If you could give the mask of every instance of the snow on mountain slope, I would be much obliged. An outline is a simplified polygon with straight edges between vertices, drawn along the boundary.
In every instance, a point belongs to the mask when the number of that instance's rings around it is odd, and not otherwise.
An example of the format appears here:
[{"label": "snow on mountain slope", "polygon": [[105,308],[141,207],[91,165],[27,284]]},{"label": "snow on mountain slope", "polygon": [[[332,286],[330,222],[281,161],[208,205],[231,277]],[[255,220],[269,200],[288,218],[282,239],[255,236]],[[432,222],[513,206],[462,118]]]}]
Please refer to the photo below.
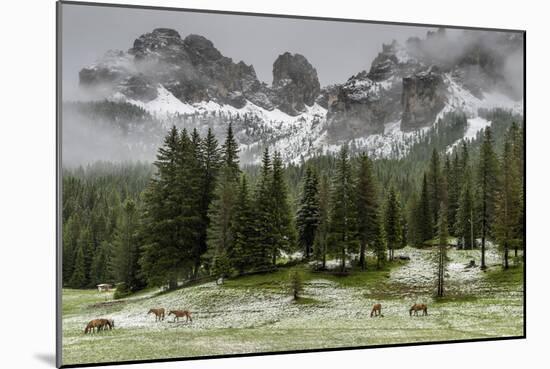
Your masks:
[{"label": "snow on mountain slope", "polygon": [[461,110],[471,117],[477,117],[479,109],[487,109],[502,108],[518,114],[523,114],[523,101],[515,101],[509,97],[497,91],[487,92],[483,92],[483,98],[479,98],[475,96],[469,91],[463,87],[447,72],[443,77],[448,90],[447,99],[447,103],[445,107],[438,116],[439,117],[448,112],[455,110]]},{"label": "snow on mountain slope", "polygon": [[[178,116],[192,116],[214,114],[223,114],[228,117],[247,116],[255,122],[264,134],[255,136],[253,132],[241,127],[236,134],[247,138],[247,142],[241,142],[241,152],[247,152],[246,163],[260,163],[263,148],[268,147],[271,152],[278,151],[285,162],[297,164],[314,156],[328,154],[336,154],[344,144],[348,144],[352,152],[365,151],[374,158],[387,157],[400,158],[406,155],[419,136],[419,132],[425,132],[431,128],[430,126],[407,132],[400,130],[401,119],[384,124],[384,133],[362,135],[352,139],[335,141],[329,137],[327,117],[327,109],[315,103],[311,106],[307,106],[304,112],[296,116],[292,116],[276,108],[271,110],[260,107],[247,100],[245,106],[240,108],[211,101],[191,104],[182,102],[163,86],[159,84],[157,88],[157,98],[147,102],[130,99],[120,93],[113,95],[112,99],[131,103],[144,109],[161,121],[165,127],[170,126]],[[478,116],[478,109],[504,108],[522,114],[522,102],[517,102],[498,92],[484,93],[482,99],[475,96],[452,78],[450,74],[445,74],[444,78],[448,93],[446,106],[441,110],[434,122],[448,112],[460,110],[468,115],[468,125],[464,135],[464,139],[473,139],[479,131],[492,123]],[[215,131],[225,132],[227,122],[215,121],[220,127],[213,127]],[[452,150],[460,141],[459,140],[448,147],[448,151]],[[384,88],[381,83],[376,83],[376,88]]]},{"label": "snow on mountain slope", "polygon": [[492,124],[492,122],[478,116],[467,119],[467,128],[463,138],[456,141],[452,144],[447,147],[447,153],[451,153],[455,147],[459,145],[462,140],[471,140],[475,139],[478,132],[484,129]]}]

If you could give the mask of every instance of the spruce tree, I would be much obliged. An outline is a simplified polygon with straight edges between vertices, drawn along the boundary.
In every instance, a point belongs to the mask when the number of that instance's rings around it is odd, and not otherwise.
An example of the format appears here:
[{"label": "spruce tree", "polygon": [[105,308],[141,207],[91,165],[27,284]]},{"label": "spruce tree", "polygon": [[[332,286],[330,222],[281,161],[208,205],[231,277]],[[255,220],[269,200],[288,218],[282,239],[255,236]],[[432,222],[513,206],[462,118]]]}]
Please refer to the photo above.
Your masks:
[{"label": "spruce tree", "polygon": [[197,276],[199,266],[204,247],[201,243],[204,231],[202,212],[202,168],[201,163],[202,157],[200,148],[201,146],[201,140],[197,130],[195,128],[189,137],[184,129],[180,136],[180,149],[178,153],[177,170],[176,181],[177,179],[177,196],[180,200],[180,212],[176,219],[179,229],[178,239],[181,250],[190,258],[182,260],[182,267],[185,277],[189,277],[193,278]]},{"label": "spruce tree", "polygon": [[518,257],[518,247],[524,247],[524,226],[525,220],[524,197],[525,196],[524,191],[525,180],[524,171],[525,166],[524,147],[524,143],[523,136],[524,132],[523,128],[520,128],[516,122],[513,122],[508,131],[507,137],[511,144],[511,160],[513,163],[510,168],[511,172],[511,177],[515,188],[517,188],[517,195],[519,203],[516,218],[514,222],[514,233],[513,237],[517,240],[514,244],[514,256]]},{"label": "spruce tree", "polygon": [[418,204],[418,210],[417,215],[419,230],[420,238],[422,242],[424,242],[433,238],[433,225],[432,216],[433,214],[431,210],[430,201],[430,197],[428,187],[427,177],[425,173],[423,177],[421,192],[420,197]]},{"label": "spruce tree", "polygon": [[456,228],[457,220],[457,216],[459,205],[459,201],[462,187],[460,161],[458,151],[457,149],[454,153],[452,161],[450,165],[450,172],[448,178],[447,178],[449,203],[448,210],[448,221],[449,229],[450,233],[456,236],[458,232]]},{"label": "spruce tree", "polygon": [[429,201],[432,213],[432,221],[434,226],[438,225],[439,217],[438,213],[439,211],[439,205],[441,201],[441,184],[442,178],[439,155],[436,149],[434,147],[432,154],[429,167],[428,175],[428,179]]},{"label": "spruce tree", "polygon": [[473,187],[470,172],[468,169],[462,178],[463,186],[460,193],[459,204],[457,211],[455,228],[457,237],[462,240],[463,248],[473,249],[475,245],[476,225],[476,215],[474,207],[474,198]]},{"label": "spruce tree", "polygon": [[319,223],[316,232],[314,247],[314,254],[315,260],[320,261],[322,270],[326,270],[326,260],[328,248],[328,240],[330,228],[330,196],[331,192],[330,183],[327,175],[325,173],[321,179],[319,190]]},{"label": "spruce tree", "polygon": [[72,275],[69,281],[69,286],[73,288],[84,288],[87,283],[86,273],[85,258],[85,253],[84,249],[85,247],[81,244],[79,244],[77,249],[76,254],[73,271]]},{"label": "spruce tree", "polygon": [[354,189],[355,193],[355,202],[357,221],[357,231],[360,244],[359,263],[363,271],[367,268],[366,261],[366,257],[367,245],[374,243],[378,235],[379,227],[379,220],[377,194],[377,190],[372,170],[372,163],[367,155],[364,154],[359,157],[359,165],[357,173],[357,178]]},{"label": "spruce tree", "polygon": [[112,274],[109,269],[111,253],[111,245],[107,241],[103,241],[98,248],[93,256],[90,274],[92,282],[91,284],[94,285],[107,282],[112,280],[111,276]]},{"label": "spruce tree", "polygon": [[182,167],[183,159],[188,153],[189,139],[184,129],[181,133],[173,126],[164,140],[163,146],[159,148],[155,165],[157,171],[144,194],[144,208],[141,235],[143,242],[140,264],[146,280],[150,285],[159,286],[166,284],[171,288],[176,288],[177,280],[188,271],[192,261],[191,252],[188,246],[189,236],[186,232],[186,226],[183,222],[187,216],[183,215],[183,204],[189,203],[182,197],[186,196],[185,174]]},{"label": "spruce tree", "polygon": [[227,260],[232,252],[233,243],[234,239],[233,228],[235,205],[237,198],[238,185],[234,180],[234,174],[232,169],[224,164],[222,168],[215,193],[215,200],[211,203],[209,212],[210,224],[208,231],[208,258],[213,268],[212,273],[228,274],[229,272],[225,266],[230,262]]},{"label": "spruce tree", "polygon": [[275,246],[276,229],[273,220],[275,204],[272,194],[272,188],[273,172],[271,160],[267,147],[263,152],[261,171],[254,197],[254,225],[255,233],[254,238],[258,249],[256,254],[254,267],[258,269],[263,270],[270,268],[272,264],[272,257]]},{"label": "spruce tree", "polygon": [[406,206],[407,224],[408,224],[407,231],[407,238],[410,245],[416,246],[422,244],[421,224],[419,215],[420,211],[418,196],[416,192],[412,192],[410,196]]},{"label": "spruce tree", "polygon": [[481,229],[481,268],[485,270],[486,266],[485,258],[486,239],[490,236],[494,219],[496,194],[498,186],[498,171],[497,160],[493,145],[493,140],[491,128],[487,127],[484,132],[483,139],[480,149],[480,155],[477,170],[478,208],[479,218]]},{"label": "spruce tree", "polygon": [[202,174],[200,184],[200,217],[201,215],[199,241],[194,253],[194,276],[196,279],[203,255],[207,252],[207,233],[210,225],[209,208],[215,197],[216,181],[219,174],[221,162],[221,156],[217,141],[211,129],[209,128],[205,139],[201,141],[197,151],[200,156],[198,160],[200,164]]},{"label": "spruce tree", "polygon": [[509,266],[509,251],[511,247],[516,247],[520,240],[517,238],[518,234],[517,229],[519,226],[518,220],[520,219],[521,205],[521,189],[520,178],[517,174],[517,167],[513,150],[513,138],[514,130],[509,130],[504,145],[503,155],[501,161],[501,186],[497,194],[495,229],[496,240],[503,251],[503,265],[506,270]]},{"label": "spruce tree", "polygon": [[226,134],[226,138],[222,147],[222,159],[223,165],[230,171],[228,172],[234,176],[234,181],[238,183],[240,174],[239,161],[239,147],[233,133],[232,124],[230,123]]},{"label": "spruce tree", "polygon": [[273,157],[272,168],[272,177],[270,190],[273,206],[272,210],[273,238],[273,243],[271,251],[272,265],[275,266],[277,257],[281,251],[288,253],[293,251],[296,239],[295,227],[293,221],[288,196],[288,190],[284,174],[284,170],[282,160],[279,153],[275,152]]},{"label": "spruce tree", "polygon": [[331,215],[331,234],[330,238],[335,252],[339,257],[341,261],[340,271],[345,272],[345,265],[348,253],[353,251],[355,243],[354,234],[355,236],[354,193],[353,182],[349,154],[347,145],[343,145],[341,149],[336,164],[336,173],[334,179],[332,188]]},{"label": "spruce tree", "polygon": [[208,252],[207,255],[212,268],[211,273],[217,275],[225,275],[230,273],[229,269],[231,264],[230,257],[233,253],[234,241],[233,227],[235,207],[238,192],[240,171],[239,166],[238,151],[239,153],[238,145],[234,137],[231,123],[228,127],[226,138],[222,147],[222,154],[220,174],[218,177],[216,189],[214,195],[215,200],[211,202],[208,215],[210,222],[207,235]]},{"label": "spruce tree", "polygon": [[228,257],[232,267],[237,270],[240,274],[244,273],[246,269],[256,264],[256,256],[257,249],[254,243],[254,222],[252,210],[252,206],[248,186],[246,176],[242,174],[241,182],[239,187],[235,209],[232,233],[234,237],[233,247],[230,250]]},{"label": "spruce tree", "polygon": [[111,263],[111,269],[117,283],[122,281],[132,292],[142,287],[142,283],[139,277],[140,272],[138,261],[139,256],[138,239],[138,214],[136,204],[131,200],[126,200],[123,206],[123,211],[116,228],[113,243],[113,257]]},{"label": "spruce tree", "polygon": [[77,244],[80,233],[80,216],[76,213],[70,216],[69,216],[63,227],[63,242],[62,265],[63,284],[67,284],[71,278],[74,270],[76,254],[78,250]]},{"label": "spruce tree", "polygon": [[438,249],[438,256],[437,287],[437,296],[440,297],[444,296],[444,282],[447,259],[446,251],[447,247],[448,237],[447,209],[446,200],[443,198],[440,204],[438,231],[439,244]]},{"label": "spruce tree", "polygon": [[384,221],[384,230],[388,247],[389,254],[388,255],[388,260],[393,260],[394,256],[394,248],[399,247],[402,233],[401,224],[401,214],[398,196],[393,185],[389,189],[386,202]]},{"label": "spruce tree", "polygon": [[298,232],[298,237],[299,243],[303,250],[306,260],[310,258],[313,249],[313,245],[319,222],[320,212],[319,205],[318,178],[316,173],[309,165],[306,170],[305,178],[302,190],[302,194],[296,217],[296,224]]}]

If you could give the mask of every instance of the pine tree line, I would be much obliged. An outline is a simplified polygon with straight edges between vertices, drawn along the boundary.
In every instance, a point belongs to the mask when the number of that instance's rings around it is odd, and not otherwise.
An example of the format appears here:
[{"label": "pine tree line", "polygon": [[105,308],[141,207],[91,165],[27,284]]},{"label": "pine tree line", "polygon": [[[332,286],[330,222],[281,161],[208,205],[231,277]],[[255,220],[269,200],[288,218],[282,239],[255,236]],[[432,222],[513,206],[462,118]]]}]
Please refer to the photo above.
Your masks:
[{"label": "pine tree line", "polygon": [[[523,131],[516,123],[512,123],[505,134],[501,155],[496,149],[492,128],[488,127],[483,130],[482,137],[475,160],[471,156],[471,144],[464,141],[454,152],[441,154],[434,148],[429,165],[424,174],[418,195],[413,195],[408,205],[409,233],[409,242],[414,245],[421,245],[435,238],[446,239],[450,236],[457,237],[459,247],[470,249],[479,246],[481,251],[480,267],[486,269],[486,245],[488,240],[496,241],[503,251],[503,265],[508,268],[509,249],[513,248],[516,257],[520,248],[524,247],[523,233],[524,229],[523,172],[524,164]],[[440,212],[444,208],[444,220]]]},{"label": "pine tree line", "polygon": [[[485,129],[479,141],[463,142],[452,151],[443,153],[434,147],[424,171],[402,171],[400,161],[372,160],[365,154],[353,156],[345,145],[337,156],[315,158],[302,165],[283,165],[280,155],[264,149],[261,167],[240,169],[239,148],[230,123],[223,144],[219,145],[211,130],[202,138],[197,131],[171,129],[159,149],[152,179],[150,167],[143,166],[129,172],[113,170],[111,175],[106,168],[68,171],[63,183],[63,282],[68,287],[87,288],[107,281],[122,282],[130,292],[148,285],[176,287],[179,281],[207,275],[224,276],[275,269],[280,258],[300,250],[305,260],[315,261],[318,268],[327,269],[327,258],[338,259],[340,272],[345,272],[353,262],[363,270],[368,269],[370,254],[378,267],[394,259],[394,250],[407,245],[421,245],[435,238],[440,246],[438,276],[443,294],[444,256],[449,237],[457,237],[460,247],[469,248],[480,246],[482,254],[481,266],[485,266],[486,240],[496,241],[503,251],[503,265],[508,268],[511,251],[516,257],[523,246],[524,222],[523,129],[513,122],[496,140],[503,148],[497,152],[492,128]],[[457,126],[463,125],[463,116],[453,117]]]}]

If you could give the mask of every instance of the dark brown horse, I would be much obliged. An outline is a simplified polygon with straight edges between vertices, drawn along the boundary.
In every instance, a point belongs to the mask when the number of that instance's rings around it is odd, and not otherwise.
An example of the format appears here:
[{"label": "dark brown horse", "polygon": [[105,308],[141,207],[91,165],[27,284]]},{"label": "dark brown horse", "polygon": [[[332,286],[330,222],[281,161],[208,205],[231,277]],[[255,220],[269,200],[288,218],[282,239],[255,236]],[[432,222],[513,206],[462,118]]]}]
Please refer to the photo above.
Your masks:
[{"label": "dark brown horse", "polygon": [[165,316],[165,309],[163,308],[153,308],[148,311],[148,315],[152,313],[155,315],[155,321],[159,321],[164,320]]},{"label": "dark brown horse", "polygon": [[411,317],[414,313],[415,316],[418,316],[418,311],[422,311],[422,316],[428,316],[427,305],[423,304],[415,304],[417,303],[413,304],[409,311]]},{"label": "dark brown horse", "polygon": [[372,309],[371,312],[370,317],[379,316],[379,317],[383,317],[383,315],[381,313],[381,307],[382,307],[380,303],[375,303],[377,304],[374,304]]},{"label": "dark brown horse", "polygon": [[167,315],[169,316],[173,314],[175,316],[174,321],[179,321],[179,318],[183,318],[184,317],[186,318],[186,322],[190,321],[192,322],[191,312],[190,312],[186,310],[170,310],[169,314]]},{"label": "dark brown horse", "polygon": [[101,324],[101,323],[100,319],[92,319],[86,326],[84,332],[84,334],[93,333],[97,330],[98,331]]}]

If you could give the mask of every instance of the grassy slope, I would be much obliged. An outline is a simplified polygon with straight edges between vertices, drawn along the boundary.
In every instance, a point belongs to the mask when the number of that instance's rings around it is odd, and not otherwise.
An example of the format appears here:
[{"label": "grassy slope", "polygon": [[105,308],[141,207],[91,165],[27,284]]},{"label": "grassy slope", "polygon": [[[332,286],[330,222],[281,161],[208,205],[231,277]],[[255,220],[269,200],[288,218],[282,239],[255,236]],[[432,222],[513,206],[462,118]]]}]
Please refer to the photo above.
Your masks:
[{"label": "grassy slope", "polygon": [[[64,290],[63,295],[63,354],[65,364],[73,363],[160,358],[350,346],[522,335],[523,325],[523,294],[522,287],[523,269],[520,265],[504,272],[498,265],[499,260],[495,251],[489,252],[488,259],[492,266],[485,274],[477,268],[463,269],[470,259],[479,260],[479,250],[449,251],[447,298],[433,299],[434,285],[432,251],[408,248],[398,253],[410,255],[411,262],[400,262],[380,271],[355,272],[347,277],[312,272],[304,266],[293,267],[302,270],[305,285],[304,298],[297,303],[289,298],[286,285],[290,269],[283,269],[271,274],[248,276],[226,281],[223,286],[207,283],[160,295],[153,291],[145,291],[121,303],[96,305],[110,299],[110,295],[93,291]],[[162,307],[169,309],[184,308],[193,311],[194,323],[173,323],[171,318],[159,323],[145,313],[150,307]],[[102,334],[83,336],[82,331],[87,321],[96,317],[115,318],[116,329]],[[413,302],[429,303],[429,317],[409,317],[408,308]],[[370,308],[374,302],[382,302],[384,318],[369,319]]]}]

